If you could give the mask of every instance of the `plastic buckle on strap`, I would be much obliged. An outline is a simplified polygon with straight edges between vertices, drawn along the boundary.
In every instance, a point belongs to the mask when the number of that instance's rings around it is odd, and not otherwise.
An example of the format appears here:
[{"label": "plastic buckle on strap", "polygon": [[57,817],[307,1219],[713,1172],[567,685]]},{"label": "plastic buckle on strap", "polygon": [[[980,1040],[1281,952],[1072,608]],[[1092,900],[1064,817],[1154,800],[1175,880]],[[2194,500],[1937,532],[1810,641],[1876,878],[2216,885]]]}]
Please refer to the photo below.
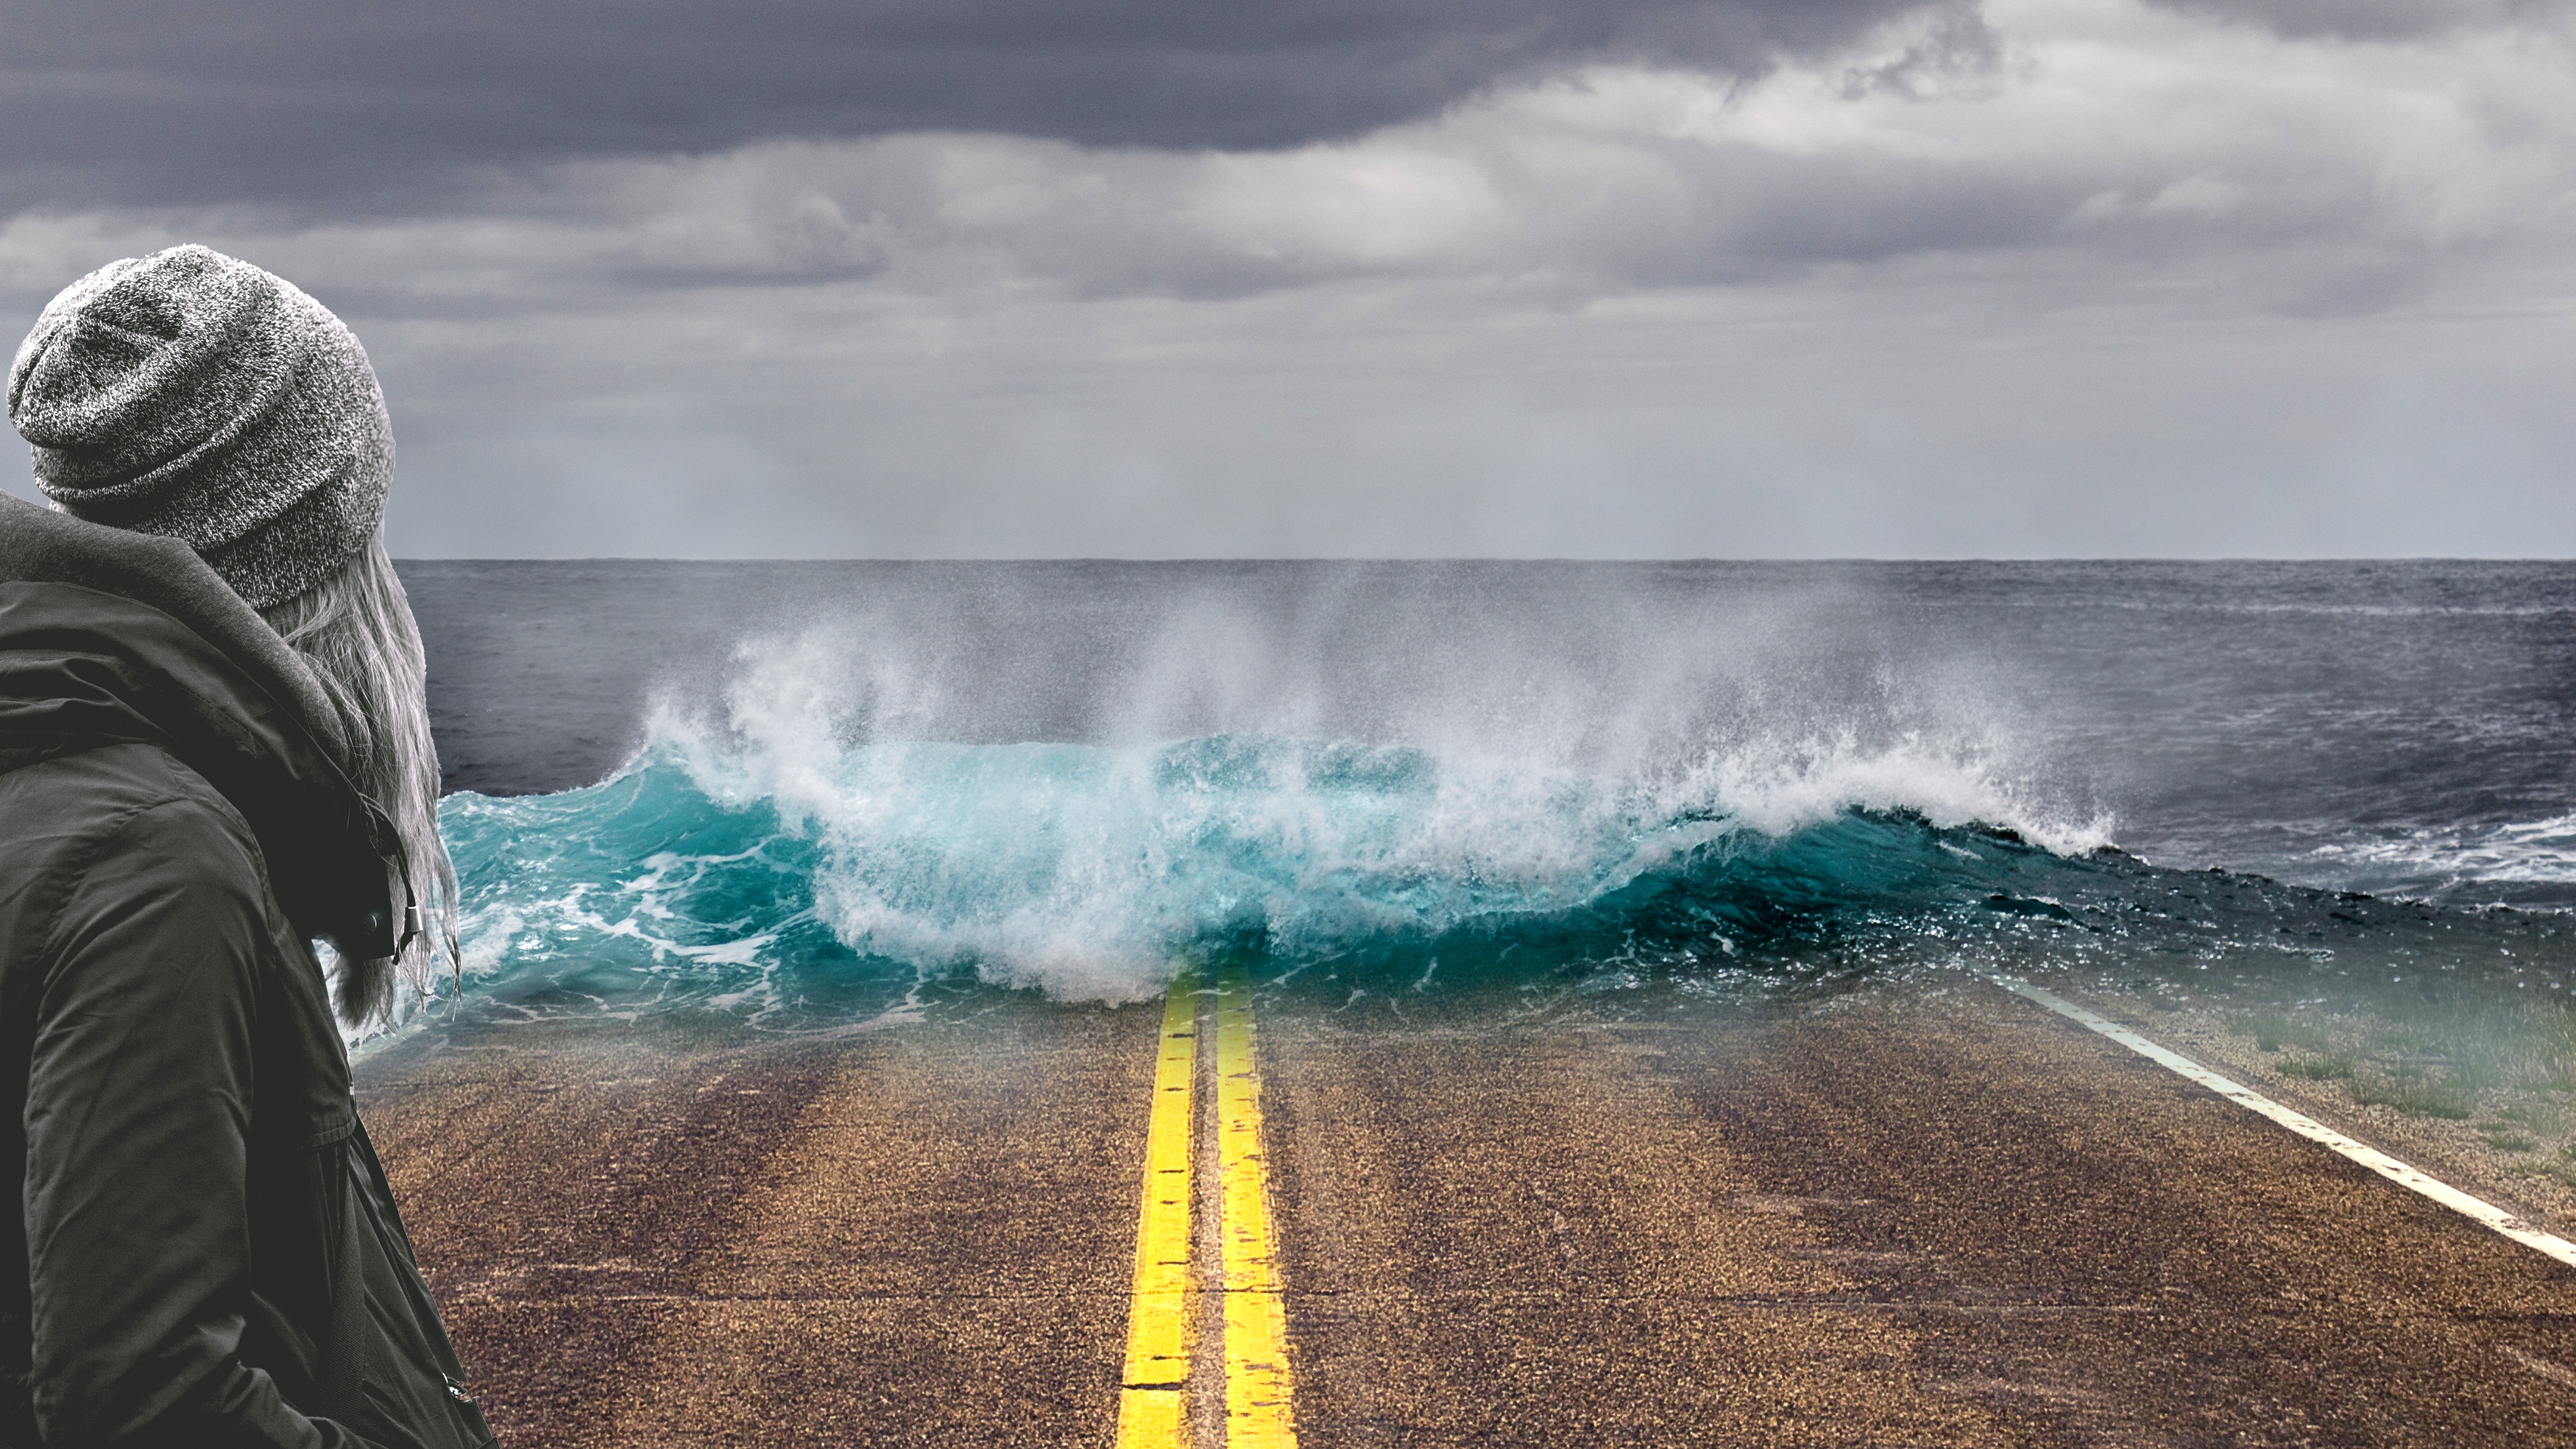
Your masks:
[{"label": "plastic buckle on strap", "polygon": [[441,1376],[449,1398],[462,1405],[474,1405],[479,1402],[478,1397],[468,1392],[464,1380],[442,1372]]}]

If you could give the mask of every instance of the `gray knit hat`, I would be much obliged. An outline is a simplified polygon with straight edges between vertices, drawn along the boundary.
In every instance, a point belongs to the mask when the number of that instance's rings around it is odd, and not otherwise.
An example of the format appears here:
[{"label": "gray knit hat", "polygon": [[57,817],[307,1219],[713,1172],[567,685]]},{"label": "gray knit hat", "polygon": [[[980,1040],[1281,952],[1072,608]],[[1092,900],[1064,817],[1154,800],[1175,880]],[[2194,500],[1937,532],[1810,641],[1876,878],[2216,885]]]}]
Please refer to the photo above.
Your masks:
[{"label": "gray knit hat", "polygon": [[332,313],[281,277],[202,246],[186,245],[112,263],[72,283],[47,305],[10,367],[6,399],[10,420],[34,449],[34,473],[45,494],[69,513],[101,524],[184,540],[252,607],[278,604],[313,587],[371,541],[380,525],[393,462],[393,440],[381,390],[358,340]]}]

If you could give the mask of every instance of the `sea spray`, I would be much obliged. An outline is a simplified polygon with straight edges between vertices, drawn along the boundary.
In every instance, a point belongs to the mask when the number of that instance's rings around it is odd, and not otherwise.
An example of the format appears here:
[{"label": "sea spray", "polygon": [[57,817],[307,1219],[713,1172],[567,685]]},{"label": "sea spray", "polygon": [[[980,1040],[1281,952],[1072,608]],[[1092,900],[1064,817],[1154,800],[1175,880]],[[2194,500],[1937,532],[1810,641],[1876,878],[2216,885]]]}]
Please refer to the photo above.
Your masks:
[{"label": "sea spray", "polygon": [[[1636,565],[637,565],[641,623],[600,667],[666,681],[665,705],[647,716],[557,691],[603,647],[599,595],[625,573],[566,575],[560,609],[492,636],[487,658],[521,672],[451,718],[452,762],[539,758],[576,733],[640,723],[626,765],[584,788],[538,798],[458,795],[445,820],[469,875],[467,977],[496,1009],[649,1011],[714,1006],[768,1023],[870,1020],[960,982],[1116,1001],[1152,991],[1178,954],[1232,951],[1304,981],[1377,973],[1392,990],[1570,973],[1896,971],[2022,957],[2049,962],[2150,957],[2213,972],[2274,957],[2338,971],[2378,949],[2474,943],[2511,933],[2492,912],[2410,914],[2389,902],[2346,902],[2332,893],[2352,885],[2392,898],[2574,901],[2556,615],[2376,608],[2385,595],[2429,600],[2547,594],[2557,574],[2425,566],[2348,579],[2319,569]],[[2317,886],[2158,868],[2100,847],[2114,840],[2168,866],[2226,865]],[[527,700],[516,744],[481,731]],[[510,584],[471,565],[476,590]]]},{"label": "sea spray", "polygon": [[958,973],[1067,1000],[1130,1000],[1157,992],[1179,956],[1225,943],[1285,965],[1331,961],[1404,970],[1416,955],[1525,953],[1521,969],[1621,954],[1751,953],[1993,894],[1988,854],[2003,847],[2057,861],[2102,844],[2102,827],[2054,821],[2025,804],[1974,755],[1906,736],[1872,750],[1850,737],[1771,744],[1708,742],[1692,754],[1583,769],[1556,752],[1228,734],[1142,744],[977,744],[882,737],[921,691],[880,673],[855,690],[812,637],[748,651],[720,716],[663,706],[637,759],[600,786],[521,800],[452,796],[442,818],[464,878],[467,971],[523,1000],[633,1011],[685,1001],[771,1014],[864,1009],[929,974]]},{"label": "sea spray", "polygon": [[1802,740],[1854,760],[1915,748],[2009,785],[2020,814],[2077,822],[2116,816],[2120,844],[2151,861],[2456,901],[2576,908],[2576,855],[2524,830],[2565,816],[2576,797],[2576,567],[2543,563],[1575,563],[1306,561],[710,564],[596,561],[405,564],[432,656],[431,704],[451,788],[505,794],[597,783],[638,751],[656,688],[723,723],[729,690],[764,668],[801,677],[846,744],[872,740],[1139,745],[1229,735],[1421,747],[1449,761],[1479,755],[1610,778],[1663,778],[1739,750],[1756,762]]}]

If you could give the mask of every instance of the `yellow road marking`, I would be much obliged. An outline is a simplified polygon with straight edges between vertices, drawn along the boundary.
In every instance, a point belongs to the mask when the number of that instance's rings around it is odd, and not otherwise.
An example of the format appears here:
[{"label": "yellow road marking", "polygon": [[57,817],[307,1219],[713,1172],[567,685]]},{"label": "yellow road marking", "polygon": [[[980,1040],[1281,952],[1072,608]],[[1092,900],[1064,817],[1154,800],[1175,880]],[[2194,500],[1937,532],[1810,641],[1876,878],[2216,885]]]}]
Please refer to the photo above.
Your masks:
[{"label": "yellow road marking", "polygon": [[1189,1303],[1197,988],[1193,972],[1178,974],[1168,989],[1150,1116],[1140,1220],[1116,1442],[1120,1449],[1186,1449],[1188,1442],[1182,1400],[1190,1362]]},{"label": "yellow road marking", "polygon": [[1217,1090],[1224,1318],[1227,1449],[1294,1449],[1293,1374],[1288,1359],[1283,1293],[1267,1192],[1259,1085],[1249,987],[1239,967],[1220,973],[1218,1001]]}]

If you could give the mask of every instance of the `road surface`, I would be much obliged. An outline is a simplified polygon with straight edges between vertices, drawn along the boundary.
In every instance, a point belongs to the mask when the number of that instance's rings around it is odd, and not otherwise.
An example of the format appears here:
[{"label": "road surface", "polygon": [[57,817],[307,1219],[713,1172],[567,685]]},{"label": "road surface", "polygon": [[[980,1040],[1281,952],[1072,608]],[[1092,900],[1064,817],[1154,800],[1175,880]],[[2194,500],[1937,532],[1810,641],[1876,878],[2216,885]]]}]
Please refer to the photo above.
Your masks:
[{"label": "road surface", "polygon": [[[1259,1151],[1250,1166],[1220,1162],[1213,1053],[1194,1110],[1196,1339],[1186,1421],[1201,1449],[1225,1442],[1222,1188],[1237,1169],[1264,1173],[1300,1445],[2576,1445],[2576,1274],[2015,996],[1956,981],[1765,1003],[1647,990],[1526,1005],[1520,997],[1329,1001],[1257,994]],[[687,1022],[472,1025],[428,1031],[362,1064],[362,1100],[432,1281],[505,1445],[1109,1445],[1116,1436],[1162,1005],[1059,1007],[1014,997],[968,1018],[793,1040]]]}]

